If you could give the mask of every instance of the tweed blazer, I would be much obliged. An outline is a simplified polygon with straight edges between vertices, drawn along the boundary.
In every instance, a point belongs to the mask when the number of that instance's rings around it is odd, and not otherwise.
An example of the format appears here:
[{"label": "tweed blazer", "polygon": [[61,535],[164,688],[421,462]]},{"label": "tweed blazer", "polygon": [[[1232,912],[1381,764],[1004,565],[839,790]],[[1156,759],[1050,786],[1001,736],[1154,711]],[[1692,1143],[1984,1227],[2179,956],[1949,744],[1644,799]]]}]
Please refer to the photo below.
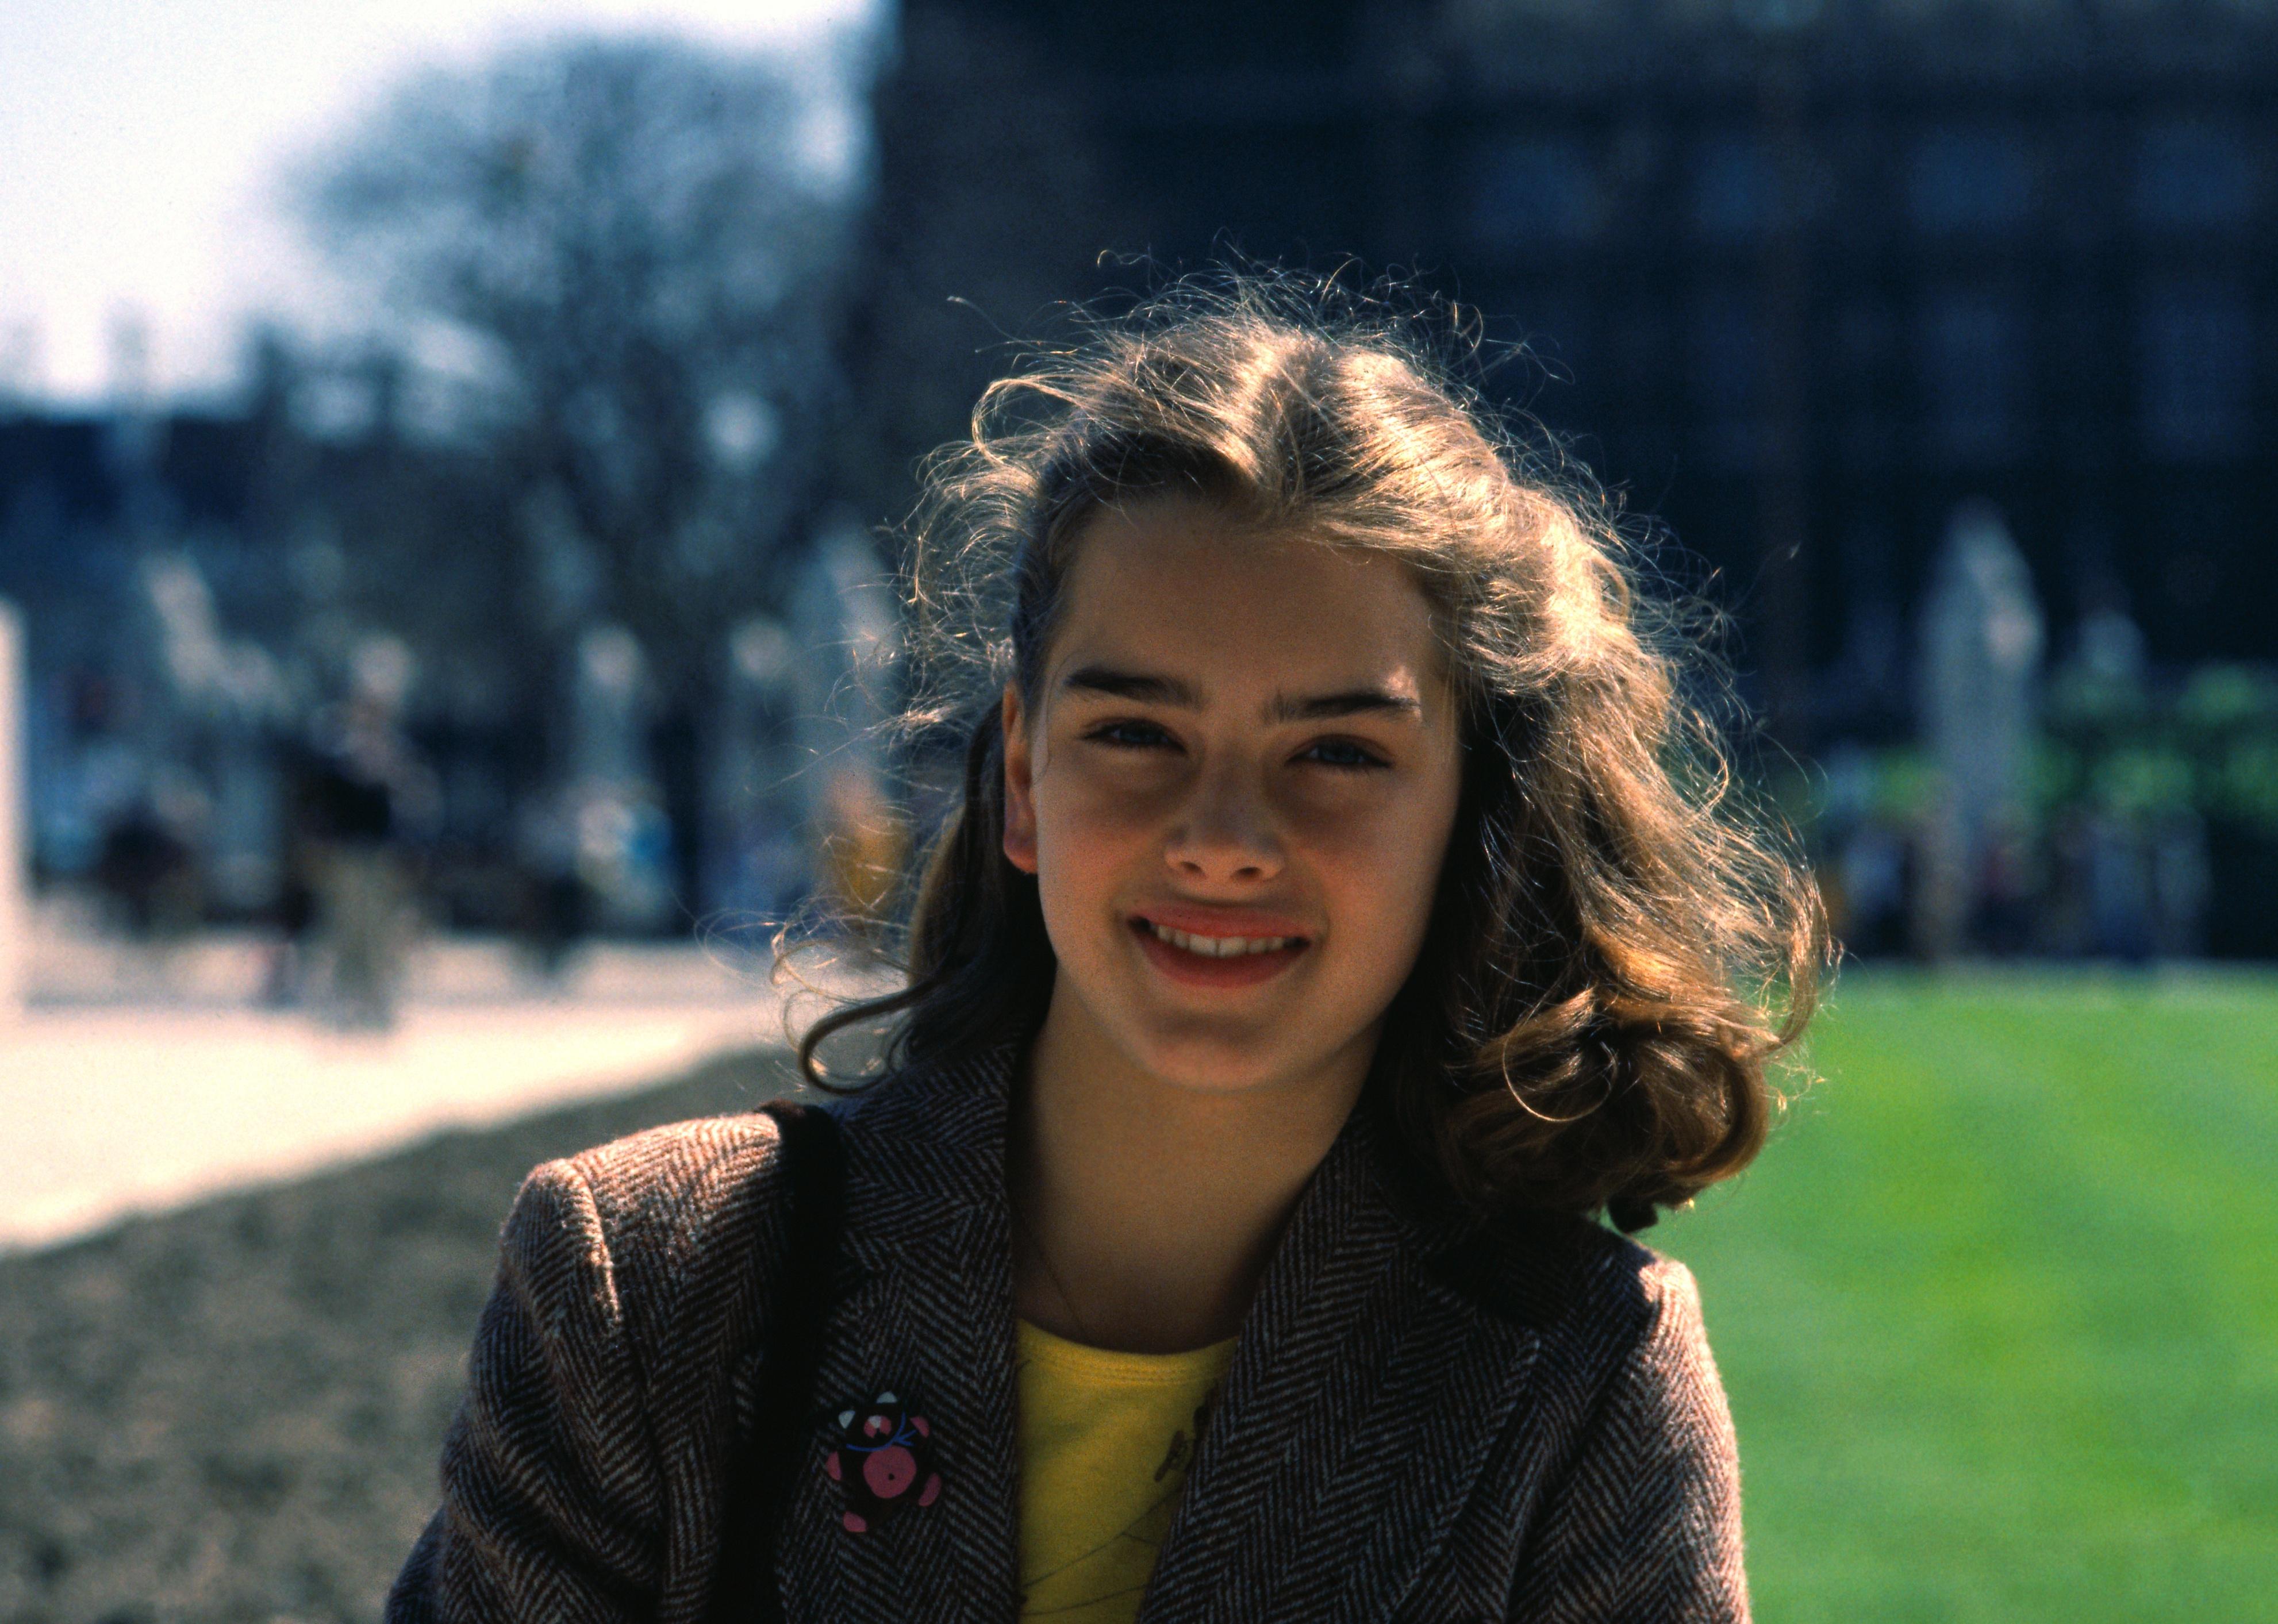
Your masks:
[{"label": "tweed blazer", "polygon": [[[1688,1271],[1594,1224],[1566,1216],[1479,1224],[1433,1201],[1387,1125],[1365,1102],[1338,1138],[1300,1201],[1250,1312],[1142,1606],[1142,1624],[1289,1620],[1724,1621],[1746,1619],[1735,1442]],[[442,1503],[390,1596],[391,1620],[692,1621],[707,1616],[722,1545],[755,1537],[732,1513],[738,1452],[759,1432],[760,1369],[784,1270],[784,1163],[773,1119],[757,1114],[676,1124],[539,1167],[525,1182],[504,1228],[499,1278],[470,1354],[469,1390],[442,1452]],[[813,1417],[770,1556],[785,1618],[794,1624],[997,1624],[1018,1614],[1014,1328],[1005,1161],[1011,1055],[901,1074],[837,1112],[845,1164],[844,1235],[825,1312]],[[884,1389],[913,1399],[929,1420],[943,1488],[936,1502],[854,1535],[842,1524],[843,1489],[822,1470],[838,1410]]]}]

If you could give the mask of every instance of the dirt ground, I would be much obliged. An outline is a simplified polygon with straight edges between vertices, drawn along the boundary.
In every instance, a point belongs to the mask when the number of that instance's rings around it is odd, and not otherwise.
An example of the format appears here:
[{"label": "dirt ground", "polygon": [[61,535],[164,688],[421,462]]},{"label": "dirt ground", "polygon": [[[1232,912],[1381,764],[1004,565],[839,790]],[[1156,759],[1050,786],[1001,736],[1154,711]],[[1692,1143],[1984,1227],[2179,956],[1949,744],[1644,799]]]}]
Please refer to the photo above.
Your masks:
[{"label": "dirt ground", "polygon": [[729,1056],[661,1087],[486,1131],[444,1136],[377,1162],[146,1219],[48,1252],[0,1258],[0,1622],[17,1624],[169,1624],[174,1620],[374,1620],[388,1585],[435,1503],[439,1446],[462,1387],[465,1353],[495,1268],[497,1232],[522,1176],[536,1163],[661,1122],[749,1109],[791,1088],[789,1061],[778,1051]]}]

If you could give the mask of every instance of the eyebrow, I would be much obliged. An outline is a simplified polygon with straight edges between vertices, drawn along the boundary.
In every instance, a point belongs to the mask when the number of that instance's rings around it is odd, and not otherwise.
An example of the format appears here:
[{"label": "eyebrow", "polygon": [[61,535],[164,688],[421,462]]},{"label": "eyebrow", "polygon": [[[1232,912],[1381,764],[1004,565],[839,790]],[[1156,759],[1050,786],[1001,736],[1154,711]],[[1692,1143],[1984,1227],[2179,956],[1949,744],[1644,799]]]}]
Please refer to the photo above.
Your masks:
[{"label": "eyebrow", "polygon": [[1322,720],[1372,713],[1389,712],[1421,717],[1422,706],[1418,698],[1380,688],[1366,688],[1304,698],[1278,696],[1270,710],[1271,721],[1280,722]]},{"label": "eyebrow", "polygon": [[1123,671],[1099,665],[1089,665],[1070,672],[1060,682],[1061,690],[1189,709],[1202,709],[1201,695],[1192,685],[1176,678]]},{"label": "eyebrow", "polygon": [[[1061,680],[1061,690],[1192,710],[1204,708],[1200,693],[1192,684],[1174,677],[1125,671],[1097,665],[1077,667]],[[1313,721],[1386,712],[1421,718],[1423,706],[1418,698],[1384,688],[1365,687],[1308,697],[1277,696],[1268,710],[1268,720],[1275,723]]]}]

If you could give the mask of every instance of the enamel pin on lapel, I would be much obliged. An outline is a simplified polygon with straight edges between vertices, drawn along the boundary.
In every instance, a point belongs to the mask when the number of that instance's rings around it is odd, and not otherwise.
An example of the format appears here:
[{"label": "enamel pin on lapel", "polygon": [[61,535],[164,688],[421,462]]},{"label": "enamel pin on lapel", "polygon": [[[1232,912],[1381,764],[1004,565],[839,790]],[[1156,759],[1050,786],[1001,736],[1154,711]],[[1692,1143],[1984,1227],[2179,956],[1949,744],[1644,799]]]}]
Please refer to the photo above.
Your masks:
[{"label": "enamel pin on lapel", "polygon": [[883,1391],[863,1407],[845,1408],[836,1415],[841,1440],[824,1462],[825,1473],[844,1488],[848,1506],[841,1519],[847,1531],[860,1535],[906,1506],[930,1506],[940,1492],[943,1480],[932,1466],[933,1443],[928,1421],[912,1412],[892,1391]]}]

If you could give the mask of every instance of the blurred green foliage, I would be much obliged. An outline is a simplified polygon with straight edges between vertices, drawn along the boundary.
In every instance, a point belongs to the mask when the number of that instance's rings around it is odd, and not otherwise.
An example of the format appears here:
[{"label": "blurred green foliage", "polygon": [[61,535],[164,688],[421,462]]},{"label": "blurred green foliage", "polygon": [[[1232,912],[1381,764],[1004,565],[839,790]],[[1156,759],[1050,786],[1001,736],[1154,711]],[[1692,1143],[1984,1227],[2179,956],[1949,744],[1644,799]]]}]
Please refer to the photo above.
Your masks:
[{"label": "blurred green foliage", "polygon": [[[2241,824],[2278,840],[2278,675],[2259,667],[2219,664],[2202,667],[2173,692],[2158,693],[2137,680],[2106,677],[2075,667],[2052,677],[2029,775],[2030,809],[2044,825],[2071,812],[2094,811],[2130,820],[2192,812],[2212,822]],[[1938,764],[1916,745],[1840,751],[1846,770],[1830,768],[1836,751],[1814,765],[1790,760],[1769,776],[1768,794],[1798,827],[1807,830],[1826,820],[1866,817],[1907,827],[1929,814],[1938,796]]]},{"label": "blurred green foliage", "polygon": [[2157,694],[2136,680],[2104,675],[2078,666],[2060,671],[2049,685],[2039,784],[2045,817],[2080,808],[2136,820],[2192,812],[2213,823],[2236,822],[2278,839],[2278,677],[2260,667],[2213,663],[2197,669],[2178,690]]},{"label": "blurred green foliage", "polygon": [[[2278,667],[2208,663],[2180,680],[2150,683],[2138,672],[2103,670],[2077,658],[2058,667],[2048,682],[2038,733],[2024,765],[2020,820],[2008,829],[2013,903],[2005,941],[1978,943],[1999,952],[2034,951],[2064,957],[2163,953],[2261,959],[2278,957]],[[1863,835],[1915,858],[1938,814],[1943,786],[1938,761],[1913,743],[1870,747],[1837,740],[1809,763],[1789,759],[1766,780],[1766,798],[1801,835],[1849,944],[1883,954],[1902,949],[1892,926],[1846,915],[1845,856]],[[2137,948],[2114,945],[2108,896],[2098,901],[2098,863],[2120,850],[2142,866],[2148,896],[2168,887],[2167,926],[2143,926]]]}]

